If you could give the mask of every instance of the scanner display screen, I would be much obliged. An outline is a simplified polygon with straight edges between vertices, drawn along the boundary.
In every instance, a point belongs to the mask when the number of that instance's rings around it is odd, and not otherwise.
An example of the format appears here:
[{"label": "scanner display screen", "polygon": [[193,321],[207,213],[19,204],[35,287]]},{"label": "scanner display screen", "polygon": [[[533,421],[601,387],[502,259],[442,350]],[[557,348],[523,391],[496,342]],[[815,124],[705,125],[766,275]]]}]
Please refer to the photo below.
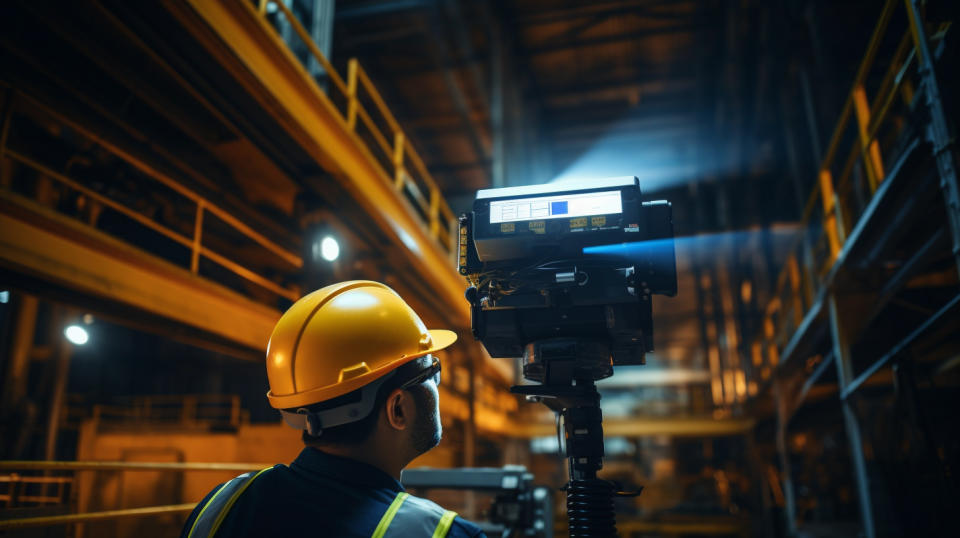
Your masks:
[{"label": "scanner display screen", "polygon": [[491,224],[524,221],[549,219],[582,217],[600,215],[619,214],[623,211],[620,190],[577,194],[561,194],[508,200],[492,201],[489,204]]}]

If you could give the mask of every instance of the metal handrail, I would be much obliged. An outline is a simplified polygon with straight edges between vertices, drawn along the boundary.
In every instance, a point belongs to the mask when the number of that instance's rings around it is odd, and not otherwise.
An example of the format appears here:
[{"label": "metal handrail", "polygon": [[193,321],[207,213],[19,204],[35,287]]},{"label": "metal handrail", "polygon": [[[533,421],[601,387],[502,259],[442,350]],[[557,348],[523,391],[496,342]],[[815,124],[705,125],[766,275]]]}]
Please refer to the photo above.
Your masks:
[{"label": "metal handrail", "polygon": [[[0,507],[4,504],[8,507],[23,503],[56,504],[63,504],[65,496],[69,490],[67,486],[72,485],[74,481],[73,477],[31,476],[25,476],[14,473],[8,475],[0,475],[0,484],[7,484],[7,489],[5,493],[0,493]],[[25,487],[43,485],[42,494],[33,494],[25,493]],[[55,486],[51,495],[49,485]]]},{"label": "metal handrail", "polygon": [[18,162],[80,193],[191,250],[191,273],[199,274],[199,258],[203,256],[244,278],[282,297],[295,301],[301,296],[297,287],[283,287],[234,261],[204,246],[202,242],[202,225],[204,212],[209,212],[239,232],[267,249],[296,268],[303,266],[302,258],[266,238],[235,217],[212,202],[175,181],[163,180],[150,176],[194,202],[197,205],[193,237],[188,237],[90,188],[62,173],[55,171],[27,155],[4,147],[2,155]]},{"label": "metal handrail", "polygon": [[242,409],[240,395],[201,395],[165,395],[143,396],[134,398],[131,405],[109,404],[97,404],[92,406],[92,418],[96,421],[139,421],[164,422],[177,419],[181,424],[210,424],[217,423],[237,427],[249,422],[249,411]]},{"label": "metal handrail", "polygon": [[[346,111],[339,111],[349,131],[358,136],[359,142],[365,144],[358,132],[358,119],[373,140],[373,149],[378,150],[384,160],[389,162],[391,170],[387,170],[378,158],[373,161],[392,179],[394,190],[400,198],[411,198],[415,205],[414,212],[428,228],[430,236],[449,254],[453,254],[455,247],[453,233],[457,228],[457,219],[419,154],[414,148],[380,93],[356,58],[348,60],[346,82],[338,73],[291,10],[280,0],[258,0],[256,14],[266,20],[268,13],[268,5],[275,5],[284,16],[300,39],[306,46],[310,54],[323,68],[335,87],[346,100]],[[371,111],[376,112],[386,124],[388,133],[381,129]],[[368,110],[363,103],[364,96],[373,104],[373,110]],[[279,31],[267,21],[274,32]],[[408,160],[413,167],[406,166]]]},{"label": "metal handrail", "polygon": [[[212,471],[245,472],[263,469],[275,465],[271,463],[211,463],[189,462],[134,462],[112,461],[42,461],[20,460],[1,460],[0,470],[81,471]],[[61,515],[0,520],[0,530],[29,527],[47,526],[126,518],[190,512],[195,508],[197,503],[179,504]]]},{"label": "metal handrail", "polygon": [[113,461],[55,461],[33,460],[0,460],[0,470],[32,470],[55,471],[218,471],[245,472],[253,470],[258,470],[275,465],[271,463],[222,463],[200,462],[135,462]]},{"label": "metal handrail", "polygon": [[81,523],[93,521],[108,520],[166,514],[190,512],[195,508],[197,503],[185,503],[176,505],[168,505],[85,513],[0,520],[0,530],[31,527],[60,525],[74,523]]},{"label": "metal handrail", "polygon": [[[841,111],[818,171],[818,178],[805,205],[801,220],[801,235],[795,242],[774,286],[774,293],[765,310],[764,329],[754,340],[767,357],[761,372],[762,381],[767,379],[780,360],[779,353],[790,337],[787,324],[799,325],[813,306],[813,300],[823,281],[831,273],[842,254],[849,230],[856,224],[854,216],[848,213],[853,166],[859,161],[862,165],[869,185],[868,197],[872,197],[885,178],[879,138],[880,131],[888,117],[899,92],[907,106],[913,97],[912,84],[906,74],[917,53],[917,43],[910,40],[912,26],[906,30],[897,47],[872,102],[867,98],[865,87],[866,77],[874,66],[877,54],[899,0],[886,1]],[[833,173],[845,136],[852,125],[851,118],[856,122],[857,133],[838,176]],[[820,264],[815,259],[817,245],[825,245],[828,253]],[[820,224],[822,230],[812,238],[811,233],[817,217],[817,208],[821,209]]]}]

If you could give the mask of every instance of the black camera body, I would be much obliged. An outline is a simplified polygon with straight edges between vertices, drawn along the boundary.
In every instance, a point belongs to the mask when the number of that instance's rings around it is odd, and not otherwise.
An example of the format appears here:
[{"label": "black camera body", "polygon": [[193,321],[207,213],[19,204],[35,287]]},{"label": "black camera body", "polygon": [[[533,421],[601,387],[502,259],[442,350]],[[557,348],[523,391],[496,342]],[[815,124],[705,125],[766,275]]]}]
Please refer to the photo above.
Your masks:
[{"label": "black camera body", "polygon": [[638,180],[634,176],[596,180],[582,184],[564,183],[479,190],[472,212],[460,216],[459,241],[459,272],[472,283],[466,294],[471,306],[472,331],[493,357],[520,358],[528,344],[556,338],[570,338],[609,344],[613,364],[643,364],[644,354],[653,349],[651,295],[676,295],[677,281],[671,204],[665,201],[643,201]]}]

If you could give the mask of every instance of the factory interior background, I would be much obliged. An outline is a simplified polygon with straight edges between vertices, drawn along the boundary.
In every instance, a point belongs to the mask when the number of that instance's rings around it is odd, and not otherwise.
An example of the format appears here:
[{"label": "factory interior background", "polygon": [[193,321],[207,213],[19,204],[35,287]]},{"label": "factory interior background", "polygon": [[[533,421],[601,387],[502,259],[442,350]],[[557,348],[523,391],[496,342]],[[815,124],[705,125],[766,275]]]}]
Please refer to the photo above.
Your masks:
[{"label": "factory interior background", "polygon": [[[442,444],[410,465],[443,468],[524,466],[553,511],[514,536],[566,536],[565,473],[553,413],[508,391],[521,380],[518,361],[491,358],[471,334],[465,279],[457,272],[458,216],[470,210],[479,189],[636,176],[645,200],[668,200],[673,205],[678,283],[676,297],[654,296],[655,347],[642,366],[618,366],[613,377],[600,381],[606,453],[602,475],[641,495],[616,499],[617,528],[622,536],[957,536],[960,447],[960,193],[957,167],[958,3],[951,0],[382,0],[92,0],[85,2],[11,0],[0,12],[0,536],[176,536],[191,509],[212,487],[246,470],[293,460],[303,444],[267,403],[264,352],[273,324],[300,295],[334,282],[359,278],[385,282],[409,302],[429,327],[454,329],[460,340],[442,354]],[[492,492],[438,487],[422,493],[476,521],[490,521]]]}]

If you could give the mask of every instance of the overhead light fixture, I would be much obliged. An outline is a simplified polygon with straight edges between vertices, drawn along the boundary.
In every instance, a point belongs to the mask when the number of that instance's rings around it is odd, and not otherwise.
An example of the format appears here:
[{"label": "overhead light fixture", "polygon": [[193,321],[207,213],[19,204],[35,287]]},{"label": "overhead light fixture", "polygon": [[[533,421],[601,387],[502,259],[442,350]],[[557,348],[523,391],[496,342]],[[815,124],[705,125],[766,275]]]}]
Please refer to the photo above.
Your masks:
[{"label": "overhead light fixture", "polygon": [[89,333],[85,328],[79,325],[74,324],[69,326],[64,330],[64,334],[68,341],[76,345],[85,345],[89,340]]},{"label": "overhead light fixture", "polygon": [[339,244],[336,239],[331,236],[325,236],[320,243],[320,254],[323,259],[329,262],[333,262],[339,257],[340,249]]}]

